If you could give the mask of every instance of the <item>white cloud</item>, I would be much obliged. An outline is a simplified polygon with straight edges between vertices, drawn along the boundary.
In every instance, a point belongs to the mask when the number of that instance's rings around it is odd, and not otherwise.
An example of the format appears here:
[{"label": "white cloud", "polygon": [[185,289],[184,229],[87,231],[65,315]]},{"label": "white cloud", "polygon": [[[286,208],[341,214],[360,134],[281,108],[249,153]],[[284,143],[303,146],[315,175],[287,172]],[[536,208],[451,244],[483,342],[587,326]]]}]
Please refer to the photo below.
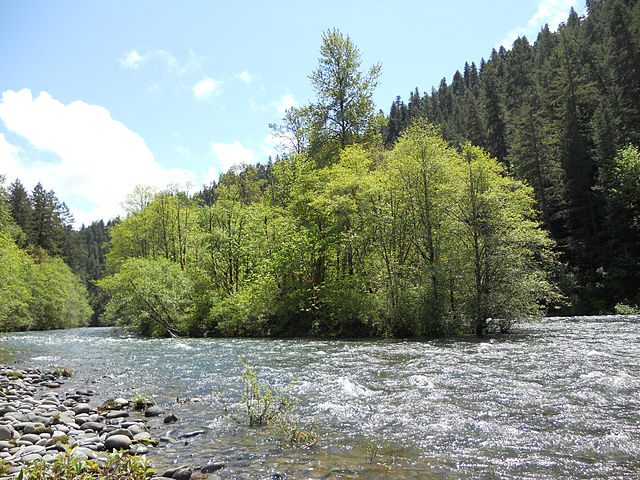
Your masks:
[{"label": "white cloud", "polygon": [[533,41],[542,27],[547,23],[553,32],[558,28],[559,24],[565,21],[568,17],[571,6],[578,11],[578,5],[585,3],[580,0],[541,0],[535,13],[527,22],[526,26],[519,26],[511,30],[500,43],[498,46],[502,45],[506,48],[510,48],[517,37],[522,36],[527,36],[530,41]]},{"label": "white cloud", "polygon": [[278,154],[281,149],[282,139],[276,135],[270,133],[264,137],[261,147],[262,153],[267,157],[274,157]]},{"label": "white cloud", "polygon": [[135,48],[124,53],[118,60],[121,66],[126,69],[137,69],[142,65],[152,60],[156,60],[165,65],[167,71],[181,76],[192,71],[201,69],[201,65],[202,57],[198,56],[195,52],[189,50],[188,58],[184,61],[180,61],[173,55],[165,50],[155,49],[148,50],[143,53],[138,52]]},{"label": "white cloud", "polygon": [[210,166],[207,170],[207,171],[204,178],[204,183],[205,185],[209,185],[213,183],[214,181],[217,182],[219,178],[219,173],[218,168],[214,166]]},{"label": "white cloud", "polygon": [[278,100],[272,103],[279,115],[283,115],[288,108],[293,107],[298,105],[293,95],[289,94],[285,94]]},{"label": "white cloud", "polygon": [[264,137],[259,147],[259,157],[253,149],[247,147],[237,140],[231,143],[220,143],[212,142],[211,146],[211,150],[217,161],[216,164],[209,167],[205,175],[205,184],[209,184],[213,181],[217,181],[220,174],[225,172],[235,166],[250,164],[256,164],[257,162],[266,163],[270,155],[274,160],[276,155],[280,154],[289,149],[287,139],[270,133]]},{"label": "white cloud", "polygon": [[133,49],[128,52],[125,52],[122,57],[118,60],[123,68],[128,69],[136,69],[146,61],[146,58],[142,56],[134,49]]},{"label": "white cloud", "polygon": [[212,142],[211,146],[211,150],[218,162],[218,166],[215,171],[225,172],[235,165],[250,164],[256,162],[256,153],[251,149],[242,145],[242,143],[236,140],[232,143],[220,143]]},{"label": "white cloud", "polygon": [[214,95],[219,95],[221,92],[222,81],[216,80],[210,77],[205,77],[192,86],[192,90],[194,97],[199,100],[206,100],[210,99]]},{"label": "white cloud", "polygon": [[20,149],[8,142],[4,134],[0,133],[0,176],[6,176],[6,181],[11,181],[19,176],[20,171],[19,156]]},{"label": "white cloud", "polygon": [[185,184],[195,178],[188,170],[165,168],[158,164],[141,136],[130,130],[122,123],[114,119],[106,108],[79,101],[64,104],[43,91],[35,99],[28,88],[18,91],[4,91],[0,103],[0,118],[9,131],[24,138],[37,150],[51,154],[55,157],[54,161],[30,161],[15,147],[10,145],[3,136],[0,140],[0,159],[3,167],[8,164],[11,177],[19,177],[28,187],[40,180],[47,189],[53,189],[61,200],[66,200],[75,206],[71,209],[78,223],[86,223],[101,218],[108,219],[122,213],[121,203],[137,184],[151,185],[162,188],[171,183]]},{"label": "white cloud", "polygon": [[249,72],[245,70],[235,75],[235,77],[247,85],[249,85],[253,82],[254,78],[254,76],[249,73]]},{"label": "white cloud", "polygon": [[160,85],[156,83],[151,83],[153,84],[148,84],[145,88],[146,93],[150,95],[152,95],[160,92],[162,90],[161,89]]}]

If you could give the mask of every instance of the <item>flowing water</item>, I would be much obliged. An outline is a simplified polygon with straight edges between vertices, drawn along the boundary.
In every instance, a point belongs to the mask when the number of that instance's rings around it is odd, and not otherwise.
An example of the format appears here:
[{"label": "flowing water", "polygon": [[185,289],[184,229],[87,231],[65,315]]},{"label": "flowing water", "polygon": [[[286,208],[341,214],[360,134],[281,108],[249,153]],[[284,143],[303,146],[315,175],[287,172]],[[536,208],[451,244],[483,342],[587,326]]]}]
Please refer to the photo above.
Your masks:
[{"label": "flowing water", "polygon": [[[91,388],[98,392],[97,401],[115,396],[132,397],[136,389],[179,417],[178,423],[165,425],[161,418],[150,421],[154,437],[173,436],[202,428],[207,433],[154,450],[153,461],[162,467],[176,462],[196,466],[215,460],[227,466],[218,472],[221,478],[268,478],[276,473],[285,478],[501,479],[580,478],[640,478],[640,317],[557,318],[518,326],[513,334],[480,341],[472,338],[419,341],[362,340],[354,341],[239,339],[142,339],[108,328],[3,335],[0,340],[11,363],[41,366],[58,365],[74,368],[75,375],[63,388]],[[260,377],[276,386],[288,385],[301,402],[299,409],[302,422],[314,422],[321,436],[317,445],[307,450],[280,445],[272,430],[242,427],[223,410],[235,411],[241,396],[241,358],[256,366]]]}]

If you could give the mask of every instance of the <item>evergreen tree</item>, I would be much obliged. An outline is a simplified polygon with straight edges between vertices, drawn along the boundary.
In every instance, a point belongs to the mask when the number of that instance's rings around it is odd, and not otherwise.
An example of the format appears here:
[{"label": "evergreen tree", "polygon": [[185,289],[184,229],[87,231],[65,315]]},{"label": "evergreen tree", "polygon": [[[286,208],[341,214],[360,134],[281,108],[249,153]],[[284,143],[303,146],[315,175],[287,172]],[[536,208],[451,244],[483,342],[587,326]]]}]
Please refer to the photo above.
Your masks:
[{"label": "evergreen tree", "polygon": [[39,181],[34,188],[31,195],[32,212],[28,238],[33,245],[51,252],[54,254],[58,254],[58,245],[56,245],[56,229],[59,224],[57,200],[53,191],[47,192]]},{"label": "evergreen tree", "polygon": [[11,207],[11,214],[14,220],[24,233],[25,238],[24,239],[26,242],[26,237],[31,221],[31,205],[28,193],[18,178],[9,186],[9,203]]}]

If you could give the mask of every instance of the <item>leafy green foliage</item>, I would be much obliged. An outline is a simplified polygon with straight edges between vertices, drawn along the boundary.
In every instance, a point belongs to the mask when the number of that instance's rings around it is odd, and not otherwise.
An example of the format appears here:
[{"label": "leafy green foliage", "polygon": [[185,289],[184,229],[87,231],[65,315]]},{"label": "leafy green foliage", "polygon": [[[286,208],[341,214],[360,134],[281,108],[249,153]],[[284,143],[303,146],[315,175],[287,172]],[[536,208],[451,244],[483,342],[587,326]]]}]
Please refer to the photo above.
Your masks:
[{"label": "leafy green foliage", "polygon": [[145,480],[150,477],[156,472],[149,465],[145,457],[135,457],[122,452],[115,452],[108,455],[107,460],[104,466],[100,466],[97,461],[83,459],[73,455],[73,449],[67,452],[57,455],[53,462],[47,463],[43,460],[36,461],[21,470],[17,478],[21,480],[82,480],[101,479],[124,480]]},{"label": "leafy green foliage", "polygon": [[149,399],[140,393],[141,392],[136,391],[134,397],[129,400],[130,406],[136,410],[141,411],[145,410],[149,406],[153,404]]},{"label": "leafy green foliage", "polygon": [[[509,49],[501,47],[480,62],[479,66],[465,64],[463,73],[455,72],[449,83],[445,78],[431,92],[420,95],[416,87],[405,104],[398,96],[391,106],[385,131],[385,145],[390,149],[409,127],[423,118],[437,125],[446,141],[459,148],[468,140],[487,151],[508,169],[509,173],[532,187],[543,225],[555,240],[562,267],[556,276],[564,291],[571,300],[564,313],[612,312],[615,304],[636,298],[640,290],[640,245],[636,228],[637,216],[628,208],[630,197],[622,199],[621,178],[616,172],[622,158],[640,143],[640,89],[637,75],[640,62],[640,3],[635,0],[605,0],[588,2],[588,14],[581,18],[572,8],[566,22],[554,33],[545,25],[533,43],[525,37],[517,38]],[[627,192],[637,194],[634,186]]]},{"label": "leafy green foliage", "polygon": [[73,371],[71,368],[67,367],[55,366],[56,365],[48,367],[52,370],[53,375],[57,377],[71,378],[73,375]]},{"label": "leafy green foliage", "polygon": [[[62,230],[62,224],[55,224],[54,220],[62,210],[52,192],[46,193],[41,185],[36,188],[36,192],[44,203],[48,202],[49,218],[39,212],[41,223],[48,225],[47,229],[39,230],[37,236],[42,242],[34,244],[28,240],[35,230],[31,215],[32,205],[21,183],[17,181],[12,184],[9,193],[3,186],[4,179],[0,175],[0,331],[13,331],[18,330],[67,328],[85,325],[92,313],[91,308],[88,303],[86,289],[79,278],[62,258],[52,255],[59,249],[54,247],[54,239]],[[51,247],[50,253],[40,247]]]},{"label": "leafy green foliage", "polygon": [[636,306],[633,306],[625,304],[620,303],[616,305],[614,310],[616,314],[621,315],[636,315],[640,312],[640,308]]},{"label": "leafy green foliage", "polygon": [[92,312],[87,300],[86,290],[78,278],[61,258],[42,255],[31,274],[32,296],[30,307],[34,323],[33,328],[40,329],[69,328],[86,325]]},{"label": "leafy green foliage", "polygon": [[[146,335],[220,335],[231,336],[294,335],[346,336],[387,335],[430,335],[465,332],[485,333],[490,326],[506,331],[515,320],[543,313],[546,304],[558,299],[544,270],[554,264],[553,245],[537,222],[532,189],[508,176],[504,168],[480,149],[467,145],[460,152],[450,147],[430,124],[414,124],[389,153],[360,145],[347,146],[331,164],[320,168],[305,155],[293,155],[273,164],[273,175],[263,189],[260,177],[229,171],[216,187],[216,200],[210,205],[197,206],[181,192],[161,193],[113,229],[111,249],[106,261],[115,272],[97,283],[111,296],[105,315]],[[179,219],[188,215],[191,220],[178,231]],[[167,235],[157,228],[165,224]]]},{"label": "leafy green foliage", "polygon": [[348,36],[335,29],[323,33],[318,67],[309,77],[317,96],[317,103],[313,105],[314,114],[318,117],[329,139],[336,139],[341,149],[358,140],[364,133],[372,116],[374,108],[372,97],[381,69],[380,63],[373,65],[365,75],[360,70],[361,62],[359,50]]},{"label": "leafy green foliage", "polygon": [[161,259],[155,260],[139,258],[131,258],[123,262],[118,273],[100,280],[97,284],[111,296],[105,312],[105,316],[118,322],[131,325],[142,335],[160,336],[185,334],[189,329],[189,311],[191,304],[191,285],[185,274],[176,263]]},{"label": "leafy green foliage", "polygon": [[0,328],[4,331],[25,330],[31,327],[33,321],[29,305],[33,302],[33,290],[29,280],[35,267],[33,260],[23,250],[19,249],[12,239],[0,233],[0,289],[2,300],[0,304]]},{"label": "leafy green foliage", "polygon": [[[233,169],[221,176],[218,182],[193,197],[178,190],[150,193],[139,189],[131,196],[130,215],[112,230],[106,269],[112,274],[97,283],[111,296],[105,315],[148,335],[316,335],[320,336],[429,335],[470,332],[482,335],[492,328],[508,331],[514,321],[543,313],[546,306],[559,300],[546,271],[558,268],[552,242],[537,221],[535,190],[510,176],[507,169],[481,149],[464,143],[458,150],[450,146],[439,130],[411,115],[434,110],[440,120],[454,114],[456,124],[442,127],[448,139],[466,120],[468,112],[443,82],[435,105],[426,105],[415,91],[406,112],[397,101],[393,130],[406,129],[391,150],[383,150],[384,118],[374,115],[371,97],[380,69],[376,64],[366,74],[360,71],[360,53],[348,37],[333,29],[323,35],[319,65],[310,77],[318,97],[315,103],[286,112],[283,126],[272,126],[278,135],[292,144],[274,164]],[[533,62],[530,45],[522,40],[520,56],[526,64],[511,72],[528,85],[528,91],[515,90],[510,117],[525,122],[538,98],[525,67]],[[539,147],[538,153],[521,161],[523,173],[547,167],[547,145],[543,143],[539,117],[521,140],[521,153]],[[261,390],[249,371],[247,378],[250,423],[268,421],[262,418],[278,403],[271,390]],[[474,65],[454,77],[454,91],[462,92],[483,82]],[[498,84],[504,73],[498,66],[506,52],[495,53],[493,97],[473,100],[478,104],[500,101]],[[475,111],[476,137],[482,138],[480,113]],[[496,146],[503,162],[507,156],[502,144]],[[501,105],[494,105],[496,115],[504,115]],[[551,171],[539,184],[550,182]],[[524,101],[531,108],[519,111]],[[388,144],[392,136],[387,130],[385,140]],[[548,191],[548,202],[557,203]]]},{"label": "leafy green foliage", "polygon": [[48,256],[42,252],[37,261],[22,250],[10,239],[0,233],[0,290],[2,297],[0,304],[0,330],[7,331],[34,329],[50,329],[75,327],[85,325],[91,314],[84,287],[70,269],[61,259]]}]

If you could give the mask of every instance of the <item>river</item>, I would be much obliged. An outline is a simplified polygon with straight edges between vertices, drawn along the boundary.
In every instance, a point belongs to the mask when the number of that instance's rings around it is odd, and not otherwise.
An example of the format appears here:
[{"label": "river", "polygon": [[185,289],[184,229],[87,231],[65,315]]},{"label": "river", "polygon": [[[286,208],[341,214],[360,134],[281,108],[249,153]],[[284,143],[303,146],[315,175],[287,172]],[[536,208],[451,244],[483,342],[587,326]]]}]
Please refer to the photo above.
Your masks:
[{"label": "river", "polygon": [[[135,391],[151,398],[180,419],[176,424],[165,425],[160,418],[151,422],[153,437],[172,436],[202,428],[207,433],[154,450],[152,460],[161,467],[176,463],[195,466],[211,461],[224,462],[219,478],[267,478],[276,473],[285,478],[326,478],[463,479],[640,478],[640,317],[634,316],[547,319],[538,323],[519,325],[511,335],[478,341],[474,338],[419,341],[389,340],[141,339],[112,328],[77,329],[64,331],[3,334],[0,340],[9,363],[39,366],[57,365],[74,368],[74,375],[63,388],[89,388],[98,391],[97,401],[116,396],[132,397]],[[241,358],[257,367],[260,378],[277,386],[288,386],[301,401],[299,411],[302,422],[314,422],[321,437],[311,450],[282,446],[268,430],[243,427],[223,412],[225,404],[233,412],[241,396]]]}]

